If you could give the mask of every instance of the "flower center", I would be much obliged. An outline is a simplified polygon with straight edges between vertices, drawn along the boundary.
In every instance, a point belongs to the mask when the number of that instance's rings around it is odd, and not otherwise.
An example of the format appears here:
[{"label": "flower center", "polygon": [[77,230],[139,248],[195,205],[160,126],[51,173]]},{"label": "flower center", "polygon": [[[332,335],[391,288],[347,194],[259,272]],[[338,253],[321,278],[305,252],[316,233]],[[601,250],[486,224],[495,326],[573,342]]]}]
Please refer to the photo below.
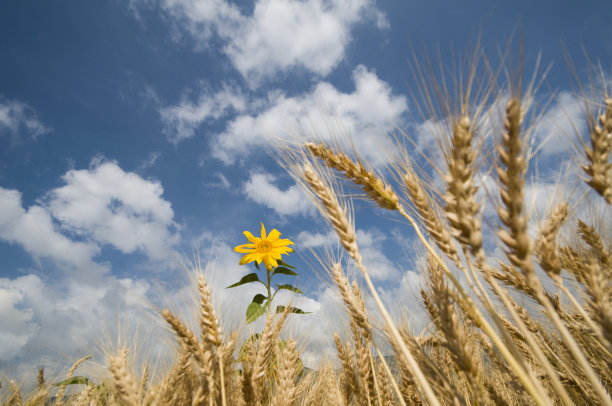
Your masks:
[{"label": "flower center", "polygon": [[272,246],[271,242],[266,240],[263,240],[257,243],[257,249],[256,249],[258,252],[265,253],[269,252],[271,250]]}]

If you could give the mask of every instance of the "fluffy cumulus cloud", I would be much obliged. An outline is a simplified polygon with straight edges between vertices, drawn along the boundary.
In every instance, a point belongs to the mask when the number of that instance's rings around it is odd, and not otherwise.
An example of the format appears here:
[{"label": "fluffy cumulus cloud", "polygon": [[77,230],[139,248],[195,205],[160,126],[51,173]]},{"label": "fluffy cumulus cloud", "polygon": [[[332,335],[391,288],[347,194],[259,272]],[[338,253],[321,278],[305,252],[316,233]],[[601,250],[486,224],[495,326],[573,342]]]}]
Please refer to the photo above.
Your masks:
[{"label": "fluffy cumulus cloud", "polygon": [[0,318],[3,322],[0,334],[0,368],[10,367],[18,376],[31,374],[32,365],[44,364],[48,371],[53,371],[54,366],[65,368],[63,354],[73,361],[83,353],[99,346],[106,334],[112,335],[120,314],[122,323],[131,327],[143,320],[142,306],[151,286],[142,279],[117,277],[110,274],[110,264],[100,262],[99,255],[104,247],[110,246],[124,253],[143,252],[150,261],[164,261],[178,241],[177,226],[174,222],[172,206],[163,197],[163,189],[159,182],[144,179],[134,173],[124,171],[114,162],[95,159],[88,170],[69,170],[63,177],[64,185],[52,190],[30,207],[24,207],[19,191],[0,188],[0,241],[19,245],[36,260],[35,270],[25,270],[20,277],[0,278]]},{"label": "fluffy cumulus cloud", "polygon": [[[276,74],[297,67],[301,67],[317,74],[327,75],[342,59],[347,46],[351,40],[351,30],[357,23],[370,22],[381,28],[387,27],[388,23],[383,13],[378,10],[372,0],[305,0],[257,0],[251,15],[246,15],[234,4],[221,0],[160,0],[161,7],[175,24],[177,33],[186,32],[195,40],[198,48],[205,48],[214,34],[223,41],[223,50],[238,71],[253,85]],[[139,4],[150,3],[145,0],[132,0],[132,8],[137,10]]]},{"label": "fluffy cumulus cloud", "polygon": [[587,126],[584,118],[585,106],[584,101],[576,95],[566,92],[561,92],[555,98],[552,107],[548,109],[538,121],[535,131],[535,147],[540,149],[540,154],[545,156],[562,154],[568,152],[577,134],[586,134]]},{"label": "fluffy cumulus cloud", "polygon": [[178,242],[178,235],[171,230],[176,227],[173,220],[174,215],[170,203],[163,198],[163,186],[158,182],[144,179],[134,173],[123,171],[116,163],[94,161],[90,169],[84,170],[71,170],[62,177],[66,185],[50,191],[45,200],[45,207],[51,215],[59,221],[64,229],[81,236],[100,245],[110,245],[124,253],[131,253],[140,250],[153,259],[161,259],[169,255],[172,246]]},{"label": "fluffy cumulus cloud", "polygon": [[282,216],[304,215],[314,213],[314,207],[302,191],[299,186],[295,184],[284,190],[275,185],[276,179],[274,175],[265,173],[254,173],[244,185],[243,190],[246,196],[255,202],[265,206],[275,211]]},{"label": "fluffy cumulus cloud", "polygon": [[381,14],[369,0],[350,1],[338,0],[327,1],[317,0],[302,1],[262,0],[256,3],[252,17],[245,19],[235,34],[231,32],[225,51],[241,74],[252,82],[257,82],[262,79],[295,67],[302,67],[312,72],[324,75],[328,74],[340,61],[351,38],[350,31],[353,25],[362,20],[376,16],[374,20],[380,27],[385,21]]},{"label": "fluffy cumulus cloud", "polygon": [[[405,270],[398,266],[398,264],[388,258],[383,252],[385,243],[387,239],[386,235],[374,228],[369,230],[358,229],[356,232],[359,249],[366,267],[371,277],[376,280],[382,282],[392,280],[399,279]],[[335,232],[333,230],[325,234],[319,233],[313,233],[306,231],[299,233],[296,239],[298,245],[307,248],[327,250],[329,252],[336,252],[334,246],[340,246]]]},{"label": "fluffy cumulus cloud", "polygon": [[212,94],[207,91],[202,94],[196,102],[189,100],[185,95],[179,104],[171,106],[163,107],[159,110],[159,114],[164,127],[163,131],[170,140],[174,142],[178,142],[187,138],[193,137],[197,128],[207,121],[218,119],[231,109],[239,112],[244,110],[246,102],[245,98],[239,91],[226,85],[222,90]]},{"label": "fluffy cumulus cloud", "polygon": [[41,122],[36,111],[25,103],[15,100],[9,100],[0,94],[0,136],[5,135],[11,136],[14,143],[24,137],[30,137],[34,140],[39,136],[49,132],[51,130]]},{"label": "fluffy cumulus cloud", "polygon": [[21,195],[18,191],[0,188],[0,240],[19,245],[37,260],[45,258],[52,260],[73,277],[88,278],[92,280],[108,271],[107,266],[96,263],[92,258],[99,253],[100,248],[95,243],[74,241],[61,233],[49,212],[42,207],[34,205],[27,209],[22,206]]},{"label": "fluffy cumulus cloud", "polygon": [[66,368],[65,362],[72,363],[86,352],[91,352],[102,343],[105,335],[112,336],[118,333],[113,330],[121,314],[121,322],[134,327],[143,317],[143,307],[135,305],[137,301],[143,302],[150,285],[141,280],[121,279],[109,276],[96,286],[86,285],[70,280],[60,284],[34,274],[27,274],[14,279],[0,278],[0,316],[3,321],[3,327],[0,333],[0,368],[9,368],[21,380],[31,377],[33,368],[44,365],[48,374],[53,375],[55,371]]},{"label": "fluffy cumulus cloud", "polygon": [[[229,123],[225,131],[214,139],[212,147],[214,156],[228,164],[235,162],[240,157],[244,157],[257,148],[282,139],[287,139],[297,133],[316,138],[328,139],[334,135],[338,136],[351,135],[357,150],[362,151],[371,163],[376,164],[381,163],[392,150],[388,134],[401,119],[402,115],[407,111],[407,102],[405,97],[392,94],[392,89],[387,83],[379,79],[375,73],[360,65],[352,72],[355,89],[352,93],[343,93],[327,82],[321,82],[308,94],[296,97],[286,97],[283,93],[274,92],[269,95],[269,108],[256,114],[239,115]],[[334,133],[330,135],[330,127]]]}]

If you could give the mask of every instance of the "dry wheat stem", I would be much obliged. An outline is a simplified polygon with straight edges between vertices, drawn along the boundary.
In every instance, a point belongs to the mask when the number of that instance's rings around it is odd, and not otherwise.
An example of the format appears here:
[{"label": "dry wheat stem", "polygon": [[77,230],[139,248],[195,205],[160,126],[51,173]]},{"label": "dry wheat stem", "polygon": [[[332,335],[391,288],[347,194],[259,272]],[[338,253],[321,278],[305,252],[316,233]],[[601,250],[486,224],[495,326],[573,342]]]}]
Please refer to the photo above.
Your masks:
[{"label": "dry wheat stem", "polygon": [[580,303],[576,299],[569,289],[565,285],[561,284],[557,284],[557,287],[569,298],[571,302],[574,307],[590,328],[597,336],[601,341],[601,345],[605,345],[605,349],[610,357],[612,357],[612,343],[604,337],[599,326],[598,327],[593,320],[588,314]]},{"label": "dry wheat stem", "polygon": [[[358,170],[358,166],[343,154],[337,154],[321,144],[317,145],[309,143],[305,146],[315,155],[325,160],[327,165],[344,172],[348,178],[359,184],[372,183],[367,191],[374,201],[384,208],[394,207],[403,216],[409,220],[417,235],[426,248],[440,264],[469,306],[473,308],[475,314],[486,331],[494,341],[521,381],[532,395],[538,404],[548,404],[543,400],[547,397],[538,387],[538,383],[531,379],[516,360],[494,330],[485,319],[448,268],[426,240],[413,218],[407,214],[399,202],[390,206],[386,206],[378,201],[386,196],[384,188],[382,192],[380,186],[383,182],[370,173],[365,176]],[[398,340],[400,348],[409,363],[411,369],[415,370],[415,377],[428,400],[435,399],[436,405],[438,401],[412,355],[408,350],[377,292],[362,261],[357,247],[356,240],[342,241],[348,222],[344,213],[337,204],[337,200],[330,199],[331,191],[327,188],[322,188],[322,181],[315,182],[308,179],[309,175],[316,175],[309,165],[305,165],[303,172],[304,176],[316,195],[322,191],[324,195],[320,196],[323,203],[327,217],[335,228],[343,245],[351,255],[362,273],[377,306],[389,328],[392,340]],[[339,219],[331,217],[336,215],[340,215]],[[394,194],[390,188],[390,194]]]},{"label": "dry wheat stem", "polygon": [[391,332],[393,340],[397,341],[398,345],[409,364],[418,383],[426,398],[435,406],[441,405],[413,356],[408,349],[402,339],[390,316],[386,310],[373,284],[365,267],[362,262],[361,255],[358,248],[352,225],[349,221],[345,211],[340,206],[337,199],[331,189],[324,184],[310,165],[306,164],[302,169],[302,173],[305,180],[322,202],[323,208],[322,212],[332,225],[336,231],[342,244],[351,256],[362,273],[375,302]]},{"label": "dry wheat stem", "polygon": [[[508,363],[516,375],[527,390],[533,397],[535,402],[540,405],[549,405],[550,403],[546,400],[547,396],[538,388],[539,385],[525,372],[522,366],[513,355],[492,327],[484,317],[471,298],[465,291],[459,282],[443,261],[427,241],[416,223],[412,217],[406,213],[402,206],[400,205],[398,212],[409,221],[417,236],[428,252],[439,264],[460,294],[462,298],[472,310],[476,319],[481,325],[481,327],[494,343]],[[492,311],[493,315],[496,312]]]},{"label": "dry wheat stem", "polygon": [[569,406],[570,406],[574,403],[560,381],[557,373],[537,344],[533,336],[525,325],[522,319],[517,313],[511,302],[511,299],[506,291],[500,288],[493,278],[489,278],[489,283],[492,287],[510,314],[516,325],[520,333],[527,343],[531,350],[531,354],[536,357],[541,366],[544,368],[563,404]]},{"label": "dry wheat stem", "polygon": [[374,387],[378,403],[379,406],[382,406],[382,399],[379,387],[378,382],[376,371],[373,360],[371,351],[371,347],[369,345],[368,350],[368,357],[371,370]]},{"label": "dry wheat stem", "polygon": [[[74,373],[79,365],[88,360],[93,356],[87,355],[76,361],[69,370],[64,379],[70,379]],[[61,386],[56,395],[56,400],[53,406],[58,406],[63,404],[63,400],[65,392],[67,388],[65,385]]]},{"label": "dry wheat stem", "polygon": [[401,391],[393,374],[388,365],[385,358],[379,349],[378,346],[374,345],[375,350],[376,349],[378,357],[382,362],[383,367],[390,381],[397,398],[401,405],[402,406],[406,406],[406,404]]},{"label": "dry wheat stem", "polygon": [[582,368],[599,400],[605,405],[612,406],[612,400],[600,380],[593,368],[564,324],[559,317],[558,313],[547,296],[546,296],[540,283],[537,278],[533,278],[538,302],[543,306],[547,314],[557,329],[561,334],[563,341],[574,358]]}]

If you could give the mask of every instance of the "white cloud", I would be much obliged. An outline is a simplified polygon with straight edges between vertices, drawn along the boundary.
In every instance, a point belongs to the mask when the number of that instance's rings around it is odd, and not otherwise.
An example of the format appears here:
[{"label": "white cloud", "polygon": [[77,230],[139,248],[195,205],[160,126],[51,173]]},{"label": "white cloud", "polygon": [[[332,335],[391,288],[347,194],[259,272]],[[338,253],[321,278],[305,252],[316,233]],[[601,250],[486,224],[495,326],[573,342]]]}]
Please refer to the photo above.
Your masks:
[{"label": "white cloud", "polygon": [[326,75],[342,60],[347,46],[351,39],[350,31],[353,25],[366,18],[367,11],[374,11],[375,7],[369,0],[349,1],[331,1],[311,0],[307,1],[261,0],[256,3],[252,17],[244,20],[236,33],[221,32],[230,37],[225,51],[241,74],[252,83],[258,83],[261,79],[271,77],[279,72],[283,72],[295,67],[302,67],[317,74]]},{"label": "white cloud", "polygon": [[[358,229],[356,232],[359,249],[363,258],[363,262],[372,278],[378,281],[385,281],[394,279],[398,279],[405,270],[400,268],[397,264],[389,259],[383,252],[383,246],[387,239],[386,235],[373,228],[368,230]],[[340,243],[335,232],[332,230],[326,234],[313,233],[306,231],[299,233],[296,240],[298,245],[305,248],[314,248],[326,250],[334,247]]]},{"label": "white cloud", "polygon": [[338,243],[337,235],[336,235],[335,231],[331,230],[326,234],[316,233],[311,233],[307,231],[303,231],[299,233],[296,239],[296,243],[301,247],[308,248],[317,248],[326,246],[330,246],[335,243]]},{"label": "white cloud", "polygon": [[108,276],[95,286],[77,283],[72,280],[48,281],[34,274],[28,274],[14,279],[0,278],[0,316],[3,321],[3,327],[0,333],[0,369],[9,368],[19,381],[27,383],[31,381],[33,368],[44,365],[46,374],[52,376],[58,372],[63,374],[70,365],[85,353],[97,353],[96,349],[103,345],[104,339],[115,338],[118,321],[132,329],[136,329],[138,324],[145,324],[144,307],[138,305],[149,291],[149,285],[141,280],[123,279]]},{"label": "white cloud", "polygon": [[556,96],[554,105],[549,109],[545,113],[540,119],[535,133],[537,142],[536,147],[541,149],[541,154],[546,156],[551,155],[557,155],[561,153],[567,153],[570,149],[573,138],[578,134],[585,133],[587,128],[584,116],[584,101],[577,96],[567,92],[561,92]]},{"label": "white cloud", "polygon": [[276,180],[275,176],[265,173],[254,173],[244,185],[243,189],[246,196],[255,202],[272,209],[282,216],[290,216],[312,214],[315,212],[313,205],[301,190],[300,186],[295,184],[284,190],[279,189],[275,184]]},{"label": "white cloud", "polygon": [[52,190],[46,197],[45,207],[61,224],[63,229],[92,240],[101,245],[108,244],[125,253],[132,253],[138,250],[145,252],[151,259],[160,259],[167,258],[171,251],[171,247],[178,242],[178,235],[169,231],[176,226],[173,221],[173,211],[169,202],[163,199],[163,186],[158,182],[144,179],[134,173],[125,172],[114,162],[94,162],[89,170],[71,170],[62,177],[66,185]]},{"label": "white cloud", "polygon": [[[326,75],[341,61],[351,40],[351,30],[357,23],[372,22],[380,29],[387,27],[388,22],[384,14],[378,10],[373,0],[304,0],[260,0],[255,2],[252,15],[243,15],[236,5],[222,0],[161,0],[161,6],[175,24],[177,32],[187,32],[196,42],[199,49],[206,48],[213,34],[217,34],[224,43],[223,51],[230,59],[237,70],[252,84],[295,67],[302,67],[317,74]],[[137,2],[131,1],[132,8],[137,10]]]},{"label": "white cloud", "polygon": [[[353,93],[342,93],[327,82],[319,83],[311,93],[299,97],[287,98],[284,94],[276,92],[269,95],[271,107],[256,115],[240,115],[229,123],[225,131],[213,140],[213,155],[228,164],[245,157],[251,152],[279,139],[287,139],[292,134],[305,134],[310,138],[321,138],[328,139],[334,135],[339,137],[350,134],[358,151],[362,152],[372,164],[382,163],[393,149],[388,134],[407,110],[406,97],[393,95],[391,87],[385,82],[379,79],[373,71],[369,71],[361,64],[352,72],[355,89]],[[334,133],[330,135],[330,127]]]},{"label": "white cloud", "polygon": [[26,251],[36,259],[45,258],[51,259],[61,266],[71,275],[92,278],[96,275],[104,274],[108,271],[107,267],[94,262],[91,258],[99,253],[99,247],[92,243],[73,241],[60,233],[51,216],[44,208],[35,205],[26,210],[22,207],[21,194],[17,191],[0,188],[0,240],[21,245]]},{"label": "white cloud", "polygon": [[244,110],[246,101],[243,95],[238,91],[227,86],[213,95],[208,92],[204,92],[195,103],[189,100],[185,96],[178,105],[164,107],[158,110],[164,127],[164,132],[171,141],[176,142],[193,137],[197,128],[206,121],[220,118],[230,109],[240,112]]},{"label": "white cloud", "polygon": [[398,279],[401,274],[398,265],[385,256],[383,252],[383,245],[387,238],[386,235],[375,229],[365,230],[358,229],[356,233],[357,235],[357,242],[362,255],[364,264],[367,268],[368,272],[373,279],[381,281]]},{"label": "white cloud", "polygon": [[33,108],[22,102],[14,100],[9,100],[0,94],[0,136],[6,134],[10,135],[14,142],[20,140],[22,136],[28,136],[34,139],[41,135],[48,133],[51,130],[43,124],[38,118],[38,114]]}]

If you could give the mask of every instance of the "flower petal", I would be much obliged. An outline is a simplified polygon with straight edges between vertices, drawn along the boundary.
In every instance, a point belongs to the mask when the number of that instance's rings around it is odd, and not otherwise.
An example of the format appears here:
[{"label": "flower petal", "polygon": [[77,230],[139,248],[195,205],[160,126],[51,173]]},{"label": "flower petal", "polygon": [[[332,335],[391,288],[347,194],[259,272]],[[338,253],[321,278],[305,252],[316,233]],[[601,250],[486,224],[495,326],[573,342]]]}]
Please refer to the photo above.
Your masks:
[{"label": "flower petal", "polygon": [[268,241],[272,242],[278,240],[278,239],[281,234],[278,230],[274,229],[268,234],[267,239]]},{"label": "flower petal", "polygon": [[266,233],[265,228],[263,223],[261,223],[261,240],[266,240]]},{"label": "flower petal", "polygon": [[256,245],[257,244],[243,244],[245,245],[240,245],[235,247],[234,250],[235,252],[244,253],[250,253],[255,251]]},{"label": "flower petal", "polygon": [[291,240],[287,239],[280,239],[273,242],[273,247],[277,247],[289,245],[294,245],[294,244]]},{"label": "flower petal", "polygon": [[260,240],[259,238],[255,237],[248,231],[244,231],[243,233],[247,238],[249,241],[250,242],[255,244],[259,242]]}]

